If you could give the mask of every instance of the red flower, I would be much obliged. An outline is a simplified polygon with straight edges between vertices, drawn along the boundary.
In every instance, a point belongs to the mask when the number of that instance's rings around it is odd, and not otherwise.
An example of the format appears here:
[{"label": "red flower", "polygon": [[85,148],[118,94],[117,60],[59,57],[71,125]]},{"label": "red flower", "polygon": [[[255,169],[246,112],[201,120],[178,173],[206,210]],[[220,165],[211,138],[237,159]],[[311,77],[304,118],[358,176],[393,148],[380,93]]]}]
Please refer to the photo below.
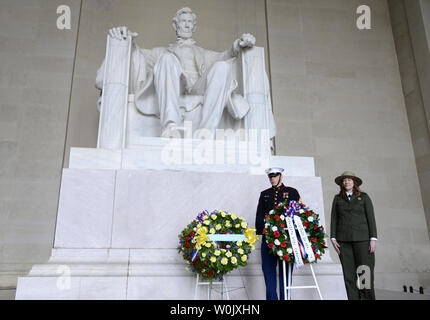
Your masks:
[{"label": "red flower", "polygon": [[208,270],[210,271],[207,271],[207,275],[210,276],[212,275],[212,270]]},{"label": "red flower", "polygon": [[311,239],[312,242],[316,243],[317,242],[317,238],[313,237]]},{"label": "red flower", "polygon": [[277,238],[279,238],[280,234],[278,231],[276,231],[272,234]]},{"label": "red flower", "polygon": [[282,242],[281,245],[282,248],[285,248],[286,247],[286,243],[284,242]]},{"label": "red flower", "polygon": [[283,223],[282,225],[281,223],[280,228],[285,229],[285,225]]},{"label": "red flower", "polygon": [[185,247],[188,248],[190,247],[190,244],[189,243],[185,243]]},{"label": "red flower", "polygon": [[189,236],[185,237],[185,241],[189,241],[191,239],[188,237]]},{"label": "red flower", "polygon": [[274,246],[274,243],[269,243],[268,246],[271,250]]},{"label": "red flower", "polygon": [[279,215],[275,215],[274,218],[276,221],[279,221],[280,218]]},{"label": "red flower", "polygon": [[275,209],[278,209],[281,208],[277,205],[276,207],[275,205]]},{"label": "red flower", "polygon": [[192,237],[196,234],[192,231],[189,235]]},{"label": "red flower", "polygon": [[304,212],[309,216],[310,214],[311,216],[311,212],[309,211]]},{"label": "red flower", "polygon": [[325,240],[323,243],[323,246],[326,246]]},{"label": "red flower", "polygon": [[288,255],[286,254],[284,254],[283,257],[284,260],[289,261],[290,259]]},{"label": "red flower", "polygon": [[318,225],[315,225],[314,228],[314,230],[318,229]]},{"label": "red flower", "polygon": [[270,218],[270,215],[266,215],[265,218],[268,219]]},{"label": "red flower", "polygon": [[264,235],[266,233],[266,229],[263,229],[262,234]]},{"label": "red flower", "polygon": [[306,227],[308,227],[308,223],[307,222],[303,222],[303,226]]},{"label": "red flower", "polygon": [[315,254],[315,259],[318,259],[320,255],[319,254]]},{"label": "red flower", "polygon": [[324,230],[324,228],[325,227],[321,226],[322,230]]},{"label": "red flower", "polygon": [[196,243],[193,243],[192,246],[195,247],[196,245]]}]

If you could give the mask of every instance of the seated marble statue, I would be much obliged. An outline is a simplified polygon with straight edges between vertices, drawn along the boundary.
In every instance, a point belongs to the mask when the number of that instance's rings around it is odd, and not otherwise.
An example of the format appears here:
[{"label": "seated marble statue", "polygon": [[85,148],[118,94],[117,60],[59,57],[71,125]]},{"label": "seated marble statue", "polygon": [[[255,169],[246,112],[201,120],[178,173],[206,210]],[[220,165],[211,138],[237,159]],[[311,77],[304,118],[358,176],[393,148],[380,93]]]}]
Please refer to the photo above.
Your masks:
[{"label": "seated marble statue", "polygon": [[[162,132],[179,129],[183,122],[183,110],[190,111],[201,105],[200,117],[198,123],[193,123],[193,129],[205,128],[213,131],[218,128],[226,106],[230,114],[236,119],[244,118],[249,109],[249,105],[244,98],[238,100],[232,99],[232,94],[238,85],[232,75],[232,63],[242,49],[254,47],[256,38],[250,34],[243,34],[240,39],[235,40],[231,48],[223,52],[217,52],[198,47],[192,37],[197,25],[196,15],[188,8],[179,9],[173,19],[173,27],[176,31],[177,41],[166,48],[160,47],[149,49],[139,48],[133,39],[138,35],[125,27],[119,27],[108,30],[112,39],[125,40],[127,36],[132,36],[132,45],[130,69],[130,92],[134,92],[134,98],[137,109],[145,115],[154,115],[160,118],[160,123]],[[102,90],[104,62],[97,73],[96,87]],[[185,95],[191,97],[184,103],[181,97]],[[273,116],[271,114],[271,124],[274,128]]]}]

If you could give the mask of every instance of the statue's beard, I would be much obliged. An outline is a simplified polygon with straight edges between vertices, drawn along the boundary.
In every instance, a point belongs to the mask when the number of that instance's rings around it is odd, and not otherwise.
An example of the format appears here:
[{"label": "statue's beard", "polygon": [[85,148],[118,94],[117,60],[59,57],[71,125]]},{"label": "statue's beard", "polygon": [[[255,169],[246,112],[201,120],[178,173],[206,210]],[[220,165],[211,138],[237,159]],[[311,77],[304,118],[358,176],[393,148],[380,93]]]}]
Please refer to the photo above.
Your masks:
[{"label": "statue's beard", "polygon": [[177,37],[180,38],[185,39],[192,38],[193,32],[194,31],[187,31],[181,30],[177,30]]}]

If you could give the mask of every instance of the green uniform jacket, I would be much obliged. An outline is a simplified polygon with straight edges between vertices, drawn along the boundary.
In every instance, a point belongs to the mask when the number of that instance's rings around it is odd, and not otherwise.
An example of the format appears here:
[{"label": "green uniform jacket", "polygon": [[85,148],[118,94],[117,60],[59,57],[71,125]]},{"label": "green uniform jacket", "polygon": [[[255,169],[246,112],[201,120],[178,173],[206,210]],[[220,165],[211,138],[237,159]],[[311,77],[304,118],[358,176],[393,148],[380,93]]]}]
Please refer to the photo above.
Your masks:
[{"label": "green uniform jacket", "polygon": [[360,194],[352,196],[350,201],[346,195],[336,195],[333,201],[331,215],[331,228],[330,237],[340,241],[363,241],[368,240],[372,237],[377,238],[377,233],[376,224],[372,202],[369,196],[366,193],[362,192]]}]

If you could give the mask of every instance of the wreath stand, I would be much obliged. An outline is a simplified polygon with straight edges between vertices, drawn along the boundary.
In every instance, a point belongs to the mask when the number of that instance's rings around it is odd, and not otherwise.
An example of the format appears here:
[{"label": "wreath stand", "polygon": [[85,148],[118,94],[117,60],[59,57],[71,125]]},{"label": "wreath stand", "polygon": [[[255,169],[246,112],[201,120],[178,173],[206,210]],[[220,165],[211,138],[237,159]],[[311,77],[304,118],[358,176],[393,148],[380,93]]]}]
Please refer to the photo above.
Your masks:
[{"label": "wreath stand", "polygon": [[283,273],[284,293],[284,299],[289,300],[291,300],[291,295],[290,290],[286,290],[289,289],[317,289],[320,299],[321,300],[323,300],[315,274],[311,263],[309,263],[309,264],[315,285],[311,286],[291,286],[292,277],[291,275],[291,271],[292,265],[290,262],[288,265],[288,272],[290,276],[288,278],[288,285],[286,285],[286,264],[284,260],[283,262]]},{"label": "wreath stand", "polygon": [[[194,301],[195,300],[197,300],[199,286],[203,286],[206,285],[207,287],[207,299],[211,301],[212,291],[212,290],[221,293],[221,300],[224,300],[224,293],[226,297],[226,300],[230,300],[229,293],[229,292],[241,289],[244,289],[247,296],[249,300],[249,296],[244,282],[242,276],[240,276],[243,285],[242,287],[228,288],[226,278],[224,275],[221,280],[217,281],[201,281],[198,273],[197,275],[195,289]],[[213,285],[220,286],[221,286],[220,290],[213,287]]]},{"label": "wreath stand", "polygon": [[221,300],[224,300],[224,292],[226,295],[227,300],[230,300],[228,291],[229,292],[225,278],[226,277],[222,277],[222,280],[218,281],[200,281],[200,278],[198,273],[197,275],[195,289],[194,301],[195,300],[197,300],[198,291],[198,287],[204,285],[208,286],[207,287],[207,293],[208,295],[206,299],[211,300],[212,290],[214,290],[213,285],[221,286],[221,292],[220,290],[221,296]]}]

